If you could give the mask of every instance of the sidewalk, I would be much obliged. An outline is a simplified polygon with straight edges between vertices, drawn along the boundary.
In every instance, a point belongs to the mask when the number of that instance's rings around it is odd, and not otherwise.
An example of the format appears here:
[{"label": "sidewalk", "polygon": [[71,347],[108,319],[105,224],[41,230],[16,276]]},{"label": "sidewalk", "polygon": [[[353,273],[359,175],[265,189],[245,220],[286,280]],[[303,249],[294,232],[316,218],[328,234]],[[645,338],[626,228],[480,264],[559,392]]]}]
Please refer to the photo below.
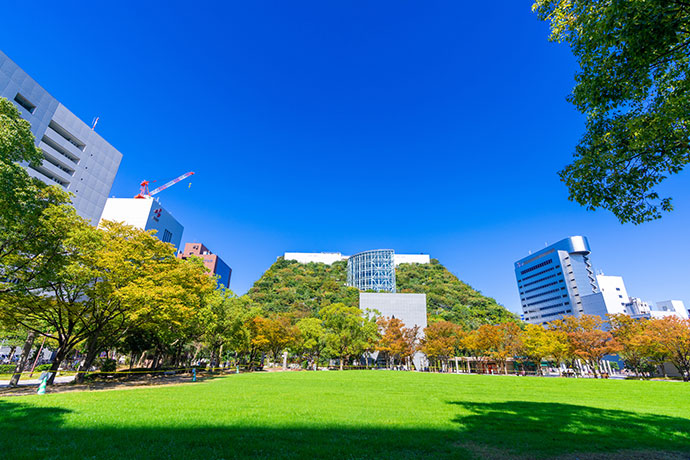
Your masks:
[{"label": "sidewalk", "polygon": [[[33,385],[37,386],[40,384],[40,380],[36,377],[40,376],[40,372],[34,373],[34,378],[29,379],[25,377],[21,378],[17,386],[28,386]],[[73,381],[74,376],[60,376],[55,378],[54,383],[68,383]],[[0,388],[5,388],[9,387],[9,380],[0,380]]]}]

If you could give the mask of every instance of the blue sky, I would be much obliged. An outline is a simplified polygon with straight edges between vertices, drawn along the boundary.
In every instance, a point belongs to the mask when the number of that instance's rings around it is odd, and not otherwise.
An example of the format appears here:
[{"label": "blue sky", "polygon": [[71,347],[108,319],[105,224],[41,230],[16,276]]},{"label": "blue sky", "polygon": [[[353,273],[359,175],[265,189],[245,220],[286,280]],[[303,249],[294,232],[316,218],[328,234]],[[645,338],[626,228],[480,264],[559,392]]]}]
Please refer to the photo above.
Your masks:
[{"label": "blue sky", "polygon": [[98,132],[125,155],[110,195],[121,197],[134,196],[142,179],[166,181],[192,169],[191,187],[180,184],[159,194],[161,201],[185,226],[183,241],[201,241],[233,267],[232,290],[242,294],[283,251],[338,251],[348,254],[372,248],[392,248],[401,253],[429,252],[465,281],[515,311],[520,309],[512,263],[528,253],[572,234],[589,236],[595,268],[624,277],[629,294],[651,300],[680,299],[690,303],[688,275],[690,207],[687,172],[672,178],[661,189],[674,197],[676,211],[662,220],[640,226],[621,225],[605,211],[588,212],[567,200],[567,191],[556,172],[568,163],[583,128],[583,118],[564,100],[572,87],[576,64],[567,46],[547,42],[548,28],[531,13],[529,1],[473,2],[442,1],[310,2],[261,1],[243,2],[30,2],[10,0],[5,6],[0,48],[86,123],[99,116]]}]

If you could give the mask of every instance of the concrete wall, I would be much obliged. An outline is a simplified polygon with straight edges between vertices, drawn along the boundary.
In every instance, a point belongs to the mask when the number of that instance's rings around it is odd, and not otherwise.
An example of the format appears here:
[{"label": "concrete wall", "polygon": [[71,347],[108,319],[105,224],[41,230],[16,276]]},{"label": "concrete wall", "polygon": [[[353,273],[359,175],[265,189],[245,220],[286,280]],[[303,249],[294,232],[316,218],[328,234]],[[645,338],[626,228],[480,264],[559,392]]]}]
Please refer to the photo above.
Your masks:
[{"label": "concrete wall", "polygon": [[94,224],[98,223],[123,155],[59,102],[3,53],[0,51],[0,95],[15,103],[24,119],[30,122],[37,146],[43,151],[45,159],[41,165],[35,168],[24,165],[31,176],[35,177],[50,185],[57,185],[74,194],[73,204],[78,214]]}]

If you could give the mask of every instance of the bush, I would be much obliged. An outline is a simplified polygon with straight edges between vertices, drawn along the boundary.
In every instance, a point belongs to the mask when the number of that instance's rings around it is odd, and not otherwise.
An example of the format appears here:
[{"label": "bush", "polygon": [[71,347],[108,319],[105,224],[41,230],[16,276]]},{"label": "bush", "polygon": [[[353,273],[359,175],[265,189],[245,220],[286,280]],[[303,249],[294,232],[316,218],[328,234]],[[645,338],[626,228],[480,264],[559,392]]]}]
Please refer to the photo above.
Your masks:
[{"label": "bush", "polygon": [[52,364],[48,363],[50,364],[43,364],[36,366],[35,371],[47,371],[51,368]]},{"label": "bush", "polygon": [[16,365],[17,364],[1,364],[0,367],[0,374],[9,374],[14,372]]},{"label": "bush", "polygon": [[96,367],[102,372],[112,372],[116,371],[117,367],[117,363],[114,359],[104,358],[100,358],[96,360]]}]

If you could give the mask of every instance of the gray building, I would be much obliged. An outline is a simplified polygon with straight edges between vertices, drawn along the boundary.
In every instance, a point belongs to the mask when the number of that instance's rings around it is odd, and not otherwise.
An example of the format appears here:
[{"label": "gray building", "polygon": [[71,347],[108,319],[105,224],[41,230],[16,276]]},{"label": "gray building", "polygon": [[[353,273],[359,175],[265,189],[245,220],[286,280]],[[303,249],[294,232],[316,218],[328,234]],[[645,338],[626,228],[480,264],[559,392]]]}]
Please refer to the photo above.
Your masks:
[{"label": "gray building", "polygon": [[570,315],[579,316],[586,313],[582,298],[600,292],[589,256],[590,248],[586,236],[573,236],[555,243],[516,262],[514,266],[525,321],[534,324],[540,324]]},{"label": "gray building", "polygon": [[347,259],[347,282],[348,286],[355,287],[361,291],[396,292],[395,267],[394,251],[391,249],[379,249],[361,252],[352,256]]},{"label": "gray building", "polygon": [[[395,318],[401,320],[405,327],[410,328],[417,326],[419,327],[419,340],[423,339],[423,332],[427,325],[426,294],[410,293],[372,293],[360,292],[359,297],[359,305],[361,310],[376,310],[382,317]],[[416,369],[422,369],[425,365],[425,355],[418,351],[413,357],[413,361]],[[371,355],[375,361],[378,357],[378,351]]]},{"label": "gray building", "polygon": [[88,220],[94,225],[98,223],[123,155],[52,96],[16,64],[0,51],[0,95],[15,103],[24,118],[29,121],[38,147],[43,151],[44,161],[39,167],[25,166],[31,176],[38,178],[47,184],[57,185],[74,194],[72,202],[78,214]]}]

